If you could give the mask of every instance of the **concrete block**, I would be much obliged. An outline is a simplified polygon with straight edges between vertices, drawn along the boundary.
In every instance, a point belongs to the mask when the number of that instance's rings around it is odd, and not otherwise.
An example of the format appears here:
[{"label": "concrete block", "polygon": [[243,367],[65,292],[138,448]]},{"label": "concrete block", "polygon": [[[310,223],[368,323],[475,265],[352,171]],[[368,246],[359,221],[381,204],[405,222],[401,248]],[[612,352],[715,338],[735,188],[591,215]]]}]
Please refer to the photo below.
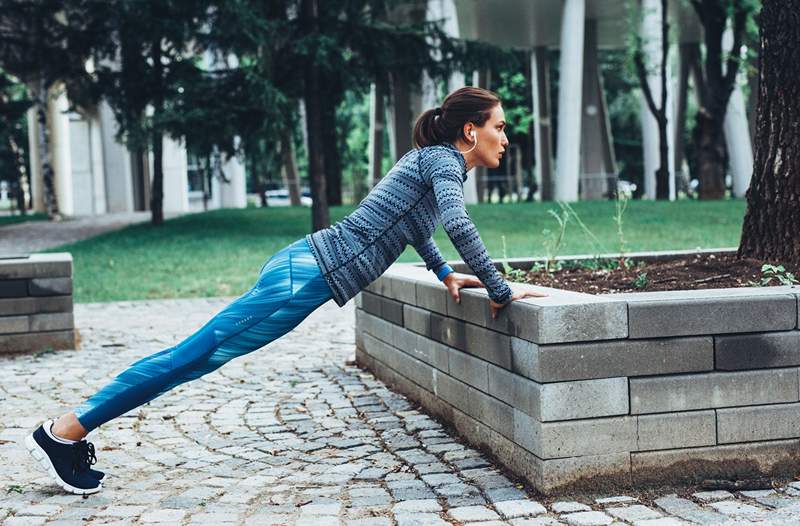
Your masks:
[{"label": "concrete block", "polygon": [[492,319],[487,290],[480,288],[460,289],[460,303],[457,303],[448,295],[446,304],[448,316],[465,321],[492,330],[505,334],[511,334],[513,326],[511,324],[507,309],[501,310],[497,319]]},{"label": "concrete block", "polygon": [[434,313],[431,313],[431,338],[451,347],[463,350],[465,349],[465,322],[452,318]]},{"label": "concrete block", "polygon": [[73,298],[71,294],[67,296],[47,296],[35,298],[35,312],[43,313],[52,312],[73,312]]},{"label": "concrete block", "polygon": [[566,420],[621,415],[627,415],[629,411],[628,379],[624,377],[541,384],[539,419],[543,422],[547,421]]},{"label": "concrete block", "polygon": [[733,335],[715,336],[715,365],[717,370],[737,370],[795,366],[800,365],[800,329],[791,331]]},{"label": "concrete block", "polygon": [[426,337],[430,337],[431,333],[430,312],[410,305],[403,305],[403,318],[405,327],[412,331],[413,331]]},{"label": "concrete block", "polygon": [[0,280],[24,279],[31,278],[70,277],[72,274],[72,256],[68,253],[43,253],[41,254],[32,254],[26,258],[0,260]]},{"label": "concrete block", "polygon": [[425,343],[430,341],[413,332],[398,326],[393,326],[393,346],[405,352],[414,358],[422,361],[428,364],[434,364],[433,355],[434,349]]},{"label": "concrete block", "polygon": [[457,380],[449,375],[437,373],[434,393],[450,404],[459,409],[466,412],[469,406],[469,401],[468,397],[469,391],[469,386],[464,383]]},{"label": "concrete block", "polygon": [[796,455],[800,447],[800,440],[779,440],[781,441],[758,442],[707,447],[631,453],[631,465],[632,483],[637,484],[653,483],[662,484],[666,479],[678,483],[695,483],[707,479],[717,479],[736,480],[765,476],[793,477],[800,468],[800,456]]},{"label": "concrete block", "polygon": [[400,374],[411,380],[426,390],[433,392],[434,388],[434,369],[429,365],[408,355],[397,349],[390,347],[389,352],[395,354],[392,360],[394,369]]},{"label": "concrete block", "polygon": [[386,320],[394,324],[401,326],[403,325],[403,303],[387,298],[381,298],[381,317]]},{"label": "concrete block", "polygon": [[414,305],[416,304],[416,278],[392,274],[389,275],[390,287],[390,296],[394,299],[403,303]]},{"label": "concrete block", "polygon": [[16,298],[0,299],[0,316],[10,316],[27,314],[36,312],[36,298],[30,297],[23,297],[21,298]]},{"label": "concrete block", "polygon": [[627,415],[629,411],[628,398],[628,379],[624,377],[579,381],[542,384],[518,376],[515,383],[515,406],[541,422],[594,418],[621,415]]},{"label": "concrete block", "polygon": [[420,337],[420,345],[425,345],[429,347],[433,365],[439,370],[449,374],[449,360],[450,348],[438,342],[422,337]]},{"label": "concrete block", "polygon": [[362,307],[364,311],[375,316],[381,317],[382,315],[381,309],[382,305],[382,302],[380,297],[374,294],[367,292],[362,291],[359,295],[362,299]]},{"label": "concrete block", "polygon": [[636,418],[628,416],[557,422],[540,422],[522,411],[514,409],[514,442],[525,448],[542,459],[572,457],[586,455],[603,455],[636,451]]},{"label": "concrete block", "polygon": [[466,412],[471,416],[480,422],[509,439],[513,439],[514,421],[514,417],[513,408],[509,405],[472,387],[468,387],[468,408]]},{"label": "concrete block", "polygon": [[29,315],[30,331],[34,332],[47,331],[54,331],[74,328],[73,317],[73,313],[57,313],[39,314]]},{"label": "concrete block", "polygon": [[520,377],[503,368],[488,363],[487,369],[488,377],[488,393],[494,397],[512,406],[516,405],[515,388],[516,379]]},{"label": "concrete block", "polygon": [[625,376],[659,375],[690,372],[711,371],[714,366],[714,347],[712,337],[706,336],[695,338],[690,337],[649,340],[615,340],[598,342],[539,345],[516,338],[511,338],[512,371],[540,382],[554,382]]},{"label": "concrete block", "polygon": [[28,296],[28,280],[22,279],[20,280],[0,280],[0,298],[11,298],[24,297]]},{"label": "concrete block", "polygon": [[511,353],[510,336],[468,323],[464,324],[465,333],[464,350],[468,353],[487,361],[509,370],[511,369]]},{"label": "concrete block", "polygon": [[378,338],[387,343],[393,343],[393,324],[379,317],[369,314],[365,310],[362,317],[364,321],[364,330],[368,333]]},{"label": "concrete block", "polygon": [[532,342],[540,344],[618,339],[628,337],[628,324],[627,303],[598,296],[584,295],[579,296],[554,293],[552,297],[540,298],[528,298],[516,301],[503,310],[508,310],[513,335]]},{"label": "concrete block", "polygon": [[68,277],[62,277],[60,278],[34,278],[29,281],[28,291],[31,296],[51,296],[72,294],[73,290],[72,285],[72,278]]},{"label": "concrete block", "polygon": [[465,383],[482,391],[488,393],[488,364],[484,361],[457,350],[455,349],[450,349],[449,354],[449,374]]},{"label": "concrete block", "polygon": [[717,442],[721,444],[741,442],[751,442],[782,439],[795,439],[800,437],[800,404],[793,403],[791,404],[763,405],[759,406],[722,409],[717,409]]},{"label": "concrete block", "polygon": [[11,316],[9,317],[0,317],[0,334],[25,333],[30,331],[29,318],[28,316]]},{"label": "concrete block", "polygon": [[689,375],[679,375],[663,377],[637,378],[630,378],[631,414],[689,411],[689,410],[791,402],[798,402],[798,370],[793,368],[752,371],[730,372],[718,372]]},{"label": "concrete block", "polygon": [[610,486],[608,491],[618,490],[619,485],[630,485],[630,455],[625,452],[596,455],[584,455],[577,457],[542,460],[540,461],[541,479],[538,483],[537,489],[545,493],[569,486],[587,489],[594,492],[606,485]]},{"label": "concrete block", "polygon": [[684,291],[682,296],[677,295],[665,296],[663,300],[656,299],[633,301],[628,302],[630,331],[630,338],[642,338],[696,335],[777,331],[794,329],[798,324],[797,299],[790,293],[771,294],[755,292],[748,294],[736,289],[718,289],[714,291],[701,291],[707,294],[697,294],[698,291]]},{"label": "concrete block", "polygon": [[68,331],[45,332],[7,335],[0,335],[0,353],[23,352],[36,352],[48,350],[76,349],[76,343],[75,334],[73,330]]},{"label": "concrete block", "polygon": [[363,298],[364,292],[359,292],[353,299],[355,307],[356,308],[363,308]]},{"label": "concrete block", "polygon": [[391,296],[391,285],[388,276],[384,274],[368,285],[365,289],[366,290],[375,294],[383,296]]},{"label": "concrete block", "polygon": [[716,416],[713,410],[673,413],[667,413],[651,415],[641,415],[637,417],[638,441],[637,450],[641,451],[709,446],[716,445]]},{"label": "concrete block", "polygon": [[354,332],[356,348],[364,349],[363,339],[363,335],[365,331],[363,315],[364,317],[364,311],[359,308],[355,308],[355,323]]},{"label": "concrete block", "polygon": [[445,286],[441,283],[423,282],[416,282],[416,298],[418,307],[444,315],[447,313],[446,303],[448,294]]}]

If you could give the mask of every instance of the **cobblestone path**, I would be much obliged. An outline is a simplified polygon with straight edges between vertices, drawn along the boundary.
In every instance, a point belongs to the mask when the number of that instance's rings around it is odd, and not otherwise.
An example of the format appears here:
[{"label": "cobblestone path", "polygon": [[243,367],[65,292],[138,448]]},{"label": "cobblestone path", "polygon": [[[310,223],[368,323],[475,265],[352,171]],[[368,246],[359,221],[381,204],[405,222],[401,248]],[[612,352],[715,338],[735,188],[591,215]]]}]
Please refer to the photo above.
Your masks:
[{"label": "cobblestone path", "polygon": [[549,499],[529,491],[506,476],[501,468],[367,373],[344,363],[353,352],[353,305],[340,309],[330,301],[289,335],[194,382],[186,384],[91,433],[90,438],[98,449],[99,467],[109,473],[102,492],[85,498],[64,494],[38,468],[21,445],[22,438],[42,420],[76,404],[134,360],[171,345],[192,332],[227,302],[217,298],[76,305],[76,322],[82,336],[82,350],[0,358],[0,482],[0,522],[4,525],[195,524],[400,526],[471,525],[479,526],[590,525],[623,524],[662,526],[685,524],[800,524],[800,484],[756,492],[700,492],[627,493],[623,495],[572,495]]}]

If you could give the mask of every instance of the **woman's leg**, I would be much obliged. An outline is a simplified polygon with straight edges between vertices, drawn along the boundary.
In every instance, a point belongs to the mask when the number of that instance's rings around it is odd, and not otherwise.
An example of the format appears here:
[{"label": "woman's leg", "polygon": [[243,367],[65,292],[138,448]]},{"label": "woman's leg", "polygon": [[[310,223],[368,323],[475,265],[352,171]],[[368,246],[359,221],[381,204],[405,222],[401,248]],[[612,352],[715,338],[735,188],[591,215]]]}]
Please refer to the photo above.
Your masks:
[{"label": "woman's leg", "polygon": [[[225,308],[195,333],[174,347],[161,351],[136,362],[120,374],[110,383],[75,409],[74,413],[85,434],[104,423],[149,401],[177,385],[204,375],[218,368],[233,358],[246,354],[263,346],[290,331],[318,307],[331,298],[331,292],[305,240],[301,239],[274,255],[262,268],[259,280],[252,289]],[[53,429],[58,434],[58,426]]]}]

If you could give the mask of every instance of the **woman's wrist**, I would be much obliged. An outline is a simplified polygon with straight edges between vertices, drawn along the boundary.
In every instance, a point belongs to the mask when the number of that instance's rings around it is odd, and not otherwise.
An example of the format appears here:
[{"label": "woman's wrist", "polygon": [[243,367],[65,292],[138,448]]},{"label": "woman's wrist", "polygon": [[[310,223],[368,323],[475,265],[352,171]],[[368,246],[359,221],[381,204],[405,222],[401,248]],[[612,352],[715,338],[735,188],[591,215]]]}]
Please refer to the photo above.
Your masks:
[{"label": "woman's wrist", "polygon": [[437,278],[441,281],[445,281],[443,280],[450,274],[454,272],[454,270],[449,265],[445,263],[438,271],[436,274]]}]

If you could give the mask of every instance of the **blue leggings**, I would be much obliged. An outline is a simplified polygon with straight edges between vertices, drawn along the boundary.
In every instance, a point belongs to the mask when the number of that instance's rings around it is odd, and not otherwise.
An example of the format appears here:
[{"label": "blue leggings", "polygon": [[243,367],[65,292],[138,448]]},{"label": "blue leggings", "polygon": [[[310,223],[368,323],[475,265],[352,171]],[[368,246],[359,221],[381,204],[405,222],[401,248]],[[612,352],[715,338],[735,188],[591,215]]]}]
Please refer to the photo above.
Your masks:
[{"label": "blue leggings", "polygon": [[195,379],[215,370],[233,358],[244,355],[259,348],[289,332],[317,308],[332,297],[331,291],[304,237],[276,253],[262,267],[259,279],[252,289],[227,306],[196,332],[177,345],[146,357],[134,363],[98,392],[74,410],[81,425],[89,431],[151,400],[179,384]]}]

